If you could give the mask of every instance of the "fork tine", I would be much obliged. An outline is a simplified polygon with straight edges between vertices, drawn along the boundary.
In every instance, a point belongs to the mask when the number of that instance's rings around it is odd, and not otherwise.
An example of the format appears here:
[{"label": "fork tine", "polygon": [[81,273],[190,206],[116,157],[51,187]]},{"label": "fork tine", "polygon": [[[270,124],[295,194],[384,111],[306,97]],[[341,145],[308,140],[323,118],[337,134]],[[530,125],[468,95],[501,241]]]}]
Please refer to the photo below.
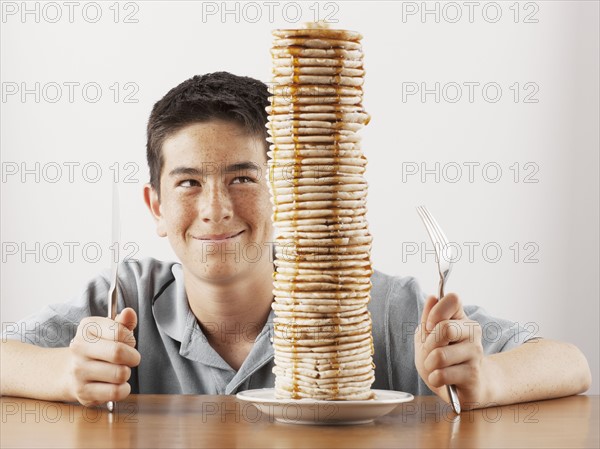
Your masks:
[{"label": "fork tine", "polygon": [[437,231],[437,230],[426,207],[421,205],[418,210],[429,234],[433,244],[435,246],[436,242],[438,245],[442,244],[441,237]]},{"label": "fork tine", "polygon": [[418,212],[426,228],[427,233],[428,233],[431,240],[435,242],[436,238],[433,232],[433,229],[430,221],[425,213],[424,208],[423,206],[418,206],[417,208],[417,212]]},{"label": "fork tine", "polygon": [[441,260],[440,254],[441,248],[441,244],[437,235],[433,224],[429,218],[427,214],[427,210],[425,206],[418,206],[417,210],[426,228],[427,233],[432,241],[438,264]]},{"label": "fork tine", "polygon": [[436,220],[427,209],[428,208],[424,207],[424,210],[433,226],[433,227],[436,232],[443,247],[446,247],[448,244],[448,240]]}]

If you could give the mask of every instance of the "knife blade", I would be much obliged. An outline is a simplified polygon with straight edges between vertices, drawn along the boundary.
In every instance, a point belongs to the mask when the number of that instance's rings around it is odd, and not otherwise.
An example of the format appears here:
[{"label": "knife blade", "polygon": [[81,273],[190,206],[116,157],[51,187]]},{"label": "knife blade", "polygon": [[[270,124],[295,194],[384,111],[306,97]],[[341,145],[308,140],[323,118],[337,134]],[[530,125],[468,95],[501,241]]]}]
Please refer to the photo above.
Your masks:
[{"label": "knife blade", "polygon": [[[107,301],[108,305],[108,318],[114,320],[117,314],[117,307],[118,293],[117,284],[118,266],[120,258],[120,211],[118,185],[113,182],[112,193],[112,226],[111,247],[113,250],[111,253],[111,270],[110,279],[111,283],[109,289]],[[113,412],[115,403],[112,401],[108,401],[107,406],[109,412]]]}]

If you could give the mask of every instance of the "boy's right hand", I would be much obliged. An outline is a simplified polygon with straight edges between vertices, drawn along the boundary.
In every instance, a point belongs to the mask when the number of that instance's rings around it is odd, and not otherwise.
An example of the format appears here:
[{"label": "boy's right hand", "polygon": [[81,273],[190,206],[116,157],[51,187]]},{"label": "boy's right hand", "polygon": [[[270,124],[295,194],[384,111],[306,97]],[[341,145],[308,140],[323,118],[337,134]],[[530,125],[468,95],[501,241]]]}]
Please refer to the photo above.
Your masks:
[{"label": "boy's right hand", "polygon": [[133,331],[137,324],[137,316],[134,310],[130,308],[126,308],[113,320],[103,317],[92,317],[84,318],[79,324],[75,338],[71,342],[69,349],[70,361],[67,377],[67,387],[70,396],[85,406],[92,406],[112,401],[120,401],[127,397],[131,390],[128,380],[131,374],[131,368],[139,365],[141,358],[139,353],[135,348],[136,343]]}]

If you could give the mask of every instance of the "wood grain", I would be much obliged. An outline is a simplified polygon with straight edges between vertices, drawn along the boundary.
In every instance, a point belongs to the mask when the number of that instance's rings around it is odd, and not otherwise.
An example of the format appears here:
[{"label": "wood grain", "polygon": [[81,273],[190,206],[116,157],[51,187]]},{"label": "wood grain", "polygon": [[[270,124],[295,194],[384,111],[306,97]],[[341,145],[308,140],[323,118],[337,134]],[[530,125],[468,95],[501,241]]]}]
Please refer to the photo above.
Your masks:
[{"label": "wood grain", "polygon": [[162,448],[185,447],[311,447],[369,447],[376,448],[399,447],[437,448],[442,447],[571,447],[599,447],[599,396],[573,396],[565,398],[464,412],[457,420],[449,406],[435,397],[417,397],[413,402],[400,405],[390,414],[370,424],[353,426],[305,426],[272,422],[250,405],[237,401],[234,396],[132,395],[125,401],[117,404],[117,412],[111,415],[103,408],[85,408],[77,405],[9,397],[1,397],[2,417],[0,436],[1,447],[47,448],[153,447]]}]

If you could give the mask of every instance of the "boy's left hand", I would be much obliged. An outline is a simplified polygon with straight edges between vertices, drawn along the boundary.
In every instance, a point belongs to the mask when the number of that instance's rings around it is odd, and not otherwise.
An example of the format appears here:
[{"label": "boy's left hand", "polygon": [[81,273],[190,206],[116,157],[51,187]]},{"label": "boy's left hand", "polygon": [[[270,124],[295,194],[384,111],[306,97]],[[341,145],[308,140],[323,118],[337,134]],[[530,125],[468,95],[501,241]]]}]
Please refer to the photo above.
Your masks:
[{"label": "boy's left hand", "polygon": [[477,408],[482,407],[487,395],[487,388],[489,381],[484,374],[486,362],[481,341],[482,332],[479,323],[468,319],[457,295],[449,292],[438,302],[436,297],[431,296],[426,300],[420,324],[415,334],[415,362],[418,373],[429,388],[444,400],[450,402],[445,385],[455,385],[463,409]]}]

